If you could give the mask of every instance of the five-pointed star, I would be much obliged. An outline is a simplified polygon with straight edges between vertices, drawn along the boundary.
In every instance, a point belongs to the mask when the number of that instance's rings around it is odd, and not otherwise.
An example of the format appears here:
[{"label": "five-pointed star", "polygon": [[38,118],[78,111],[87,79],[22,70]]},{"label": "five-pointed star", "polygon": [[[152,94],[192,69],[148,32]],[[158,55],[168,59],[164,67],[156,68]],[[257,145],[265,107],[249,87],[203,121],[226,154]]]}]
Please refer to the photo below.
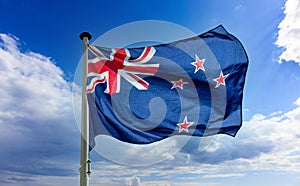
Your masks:
[{"label": "five-pointed star", "polygon": [[195,57],[196,59],[195,60],[197,61],[190,63],[195,66],[195,70],[194,73],[195,73],[201,69],[203,71],[205,71],[205,69],[203,65],[205,61],[205,59],[201,59],[201,61],[197,55],[196,53]]},{"label": "five-pointed star", "polygon": [[180,134],[183,130],[187,132],[188,132],[188,128],[193,124],[195,123],[193,122],[188,122],[187,117],[186,115],[183,122],[184,123],[178,123],[177,126],[179,126],[179,132]]},{"label": "five-pointed star", "polygon": [[214,87],[217,88],[221,85],[226,86],[225,81],[225,80],[229,74],[228,74],[224,76],[222,71],[221,70],[220,75],[218,78],[212,79],[216,82],[217,82],[216,86]]},{"label": "five-pointed star", "polygon": [[177,81],[170,81],[174,84],[173,85],[171,89],[179,87],[181,89],[183,89],[183,85],[186,84],[188,84],[188,82],[185,82],[181,79]]}]

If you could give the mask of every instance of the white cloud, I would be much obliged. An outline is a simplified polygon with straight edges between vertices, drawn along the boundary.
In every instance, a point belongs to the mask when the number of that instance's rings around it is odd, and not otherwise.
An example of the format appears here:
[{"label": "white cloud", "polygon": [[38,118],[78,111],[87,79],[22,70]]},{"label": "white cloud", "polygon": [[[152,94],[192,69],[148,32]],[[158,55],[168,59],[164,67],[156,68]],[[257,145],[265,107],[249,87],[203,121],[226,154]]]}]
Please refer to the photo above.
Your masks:
[{"label": "white cloud", "polygon": [[300,96],[294,103],[295,105],[300,106]]},{"label": "white cloud", "polygon": [[[24,52],[20,49],[19,39],[14,36],[5,34],[0,34],[0,90],[1,94],[0,99],[0,129],[1,133],[0,138],[0,172],[3,170],[15,173],[22,173],[45,175],[68,175],[76,173],[77,167],[71,164],[77,156],[69,155],[76,150],[77,135],[78,131],[72,113],[71,91],[69,83],[64,78],[63,71],[53,63],[50,58],[30,51]],[[18,186],[17,182],[31,181],[36,178],[26,180],[13,174],[6,180]]]},{"label": "white cloud", "polygon": [[0,49],[0,58],[1,66],[0,71],[1,81],[0,79],[1,87],[0,87],[2,95],[0,99],[1,106],[1,113],[4,113],[20,117],[29,117],[32,119],[46,119],[55,117],[59,117],[70,108],[70,89],[68,83],[63,78],[63,71],[59,68],[48,58],[39,54],[31,52],[23,53],[17,48],[17,41],[12,37],[1,33],[0,38],[2,41],[3,48]]},{"label": "white cloud", "polygon": [[227,173],[225,174],[208,174],[203,176],[203,178],[219,178],[234,177],[242,177],[246,175],[244,174],[237,173],[233,174]]},{"label": "white cloud", "polygon": [[300,64],[300,10],[300,1],[298,0],[286,0],[284,14],[285,12],[285,16],[284,18],[281,22],[278,27],[279,28],[277,42],[276,40],[276,44],[278,47],[282,47],[285,49],[282,53],[279,58],[279,63],[282,63],[283,60],[288,61],[294,61]]},{"label": "white cloud", "polygon": [[197,161],[198,160],[202,163],[211,158],[216,159],[221,173],[234,171],[236,173],[248,171],[256,171],[265,170],[270,171],[275,170],[291,172],[299,172],[300,160],[300,109],[299,98],[296,102],[296,108],[286,113],[279,112],[270,114],[268,117],[261,114],[257,114],[249,121],[245,122],[235,138],[229,138],[226,136],[219,136],[215,139],[216,143],[221,143],[213,153],[209,153],[209,156],[205,156],[206,152],[202,152],[202,155],[206,158],[194,157],[201,154],[194,151],[192,158]]},{"label": "white cloud", "polygon": [[[115,178],[111,179],[110,184],[114,186],[141,186],[142,184],[140,180],[137,176],[131,176],[133,177],[123,178]],[[101,183],[96,184],[98,185],[102,185]],[[105,183],[104,185],[107,184],[109,183]]]},{"label": "white cloud", "polygon": [[45,175],[41,176],[38,176],[30,174],[22,173],[7,171],[1,171],[0,174],[0,179],[1,177],[0,184],[2,186],[2,185],[9,186],[22,186],[26,185],[35,186],[50,186],[57,185],[61,186],[65,185],[69,186],[70,185],[78,185],[79,182],[77,177],[73,176],[62,176],[64,177],[51,175],[49,176]]}]

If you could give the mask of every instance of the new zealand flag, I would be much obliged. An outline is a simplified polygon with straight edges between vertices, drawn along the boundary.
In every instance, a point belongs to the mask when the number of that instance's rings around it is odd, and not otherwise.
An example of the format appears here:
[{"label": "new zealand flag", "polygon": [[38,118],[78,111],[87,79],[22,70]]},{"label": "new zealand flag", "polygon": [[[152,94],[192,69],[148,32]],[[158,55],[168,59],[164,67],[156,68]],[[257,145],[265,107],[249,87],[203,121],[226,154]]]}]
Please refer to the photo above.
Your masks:
[{"label": "new zealand flag", "polygon": [[136,48],[106,48],[88,44],[88,62],[87,95],[89,108],[90,144],[91,149],[95,146],[94,138],[98,135],[109,135],[124,142],[139,144],[146,144],[158,141],[174,135],[182,135],[205,136],[217,134],[226,134],[235,136],[242,123],[242,104],[243,90],[248,63],[247,55],[242,45],[237,38],[227,32],[222,25],[198,36],[166,44]]}]

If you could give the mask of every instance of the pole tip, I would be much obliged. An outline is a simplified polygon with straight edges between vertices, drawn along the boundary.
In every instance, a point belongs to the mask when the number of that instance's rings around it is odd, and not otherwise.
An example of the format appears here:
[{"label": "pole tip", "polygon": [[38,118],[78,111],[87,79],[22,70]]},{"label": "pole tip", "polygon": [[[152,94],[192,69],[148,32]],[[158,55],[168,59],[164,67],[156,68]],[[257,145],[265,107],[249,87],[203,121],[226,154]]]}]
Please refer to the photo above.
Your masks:
[{"label": "pole tip", "polygon": [[82,40],[85,38],[83,37],[87,37],[89,41],[92,37],[92,35],[88,32],[82,32],[79,37],[80,37],[81,41]]}]

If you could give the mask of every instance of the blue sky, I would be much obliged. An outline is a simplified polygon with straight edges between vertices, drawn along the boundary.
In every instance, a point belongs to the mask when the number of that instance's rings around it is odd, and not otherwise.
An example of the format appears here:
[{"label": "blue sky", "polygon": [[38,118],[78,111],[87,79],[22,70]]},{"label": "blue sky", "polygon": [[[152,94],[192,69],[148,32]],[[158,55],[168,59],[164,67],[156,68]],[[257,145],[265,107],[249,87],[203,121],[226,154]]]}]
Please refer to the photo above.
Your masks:
[{"label": "blue sky", "polygon": [[[220,135],[214,138],[212,144],[203,150],[199,146],[199,139],[192,138],[182,150],[175,154],[168,154],[169,149],[180,145],[180,138],[170,143],[164,143],[160,150],[153,152],[159,154],[157,158],[168,157],[165,161],[150,166],[134,167],[115,163],[102,158],[96,153],[92,152],[93,172],[90,185],[106,185],[110,186],[129,185],[185,185],[189,186],[198,185],[297,185],[300,181],[300,66],[300,31],[300,4],[299,0],[291,0],[221,1],[217,0],[207,1],[197,0],[183,1],[139,1],[135,0],[127,1],[32,1],[0,0],[0,7],[0,88],[1,92],[0,103],[0,185],[18,186],[23,185],[60,185],[65,186],[78,184],[79,178],[79,154],[80,134],[73,113],[71,87],[76,68],[81,56],[81,42],[78,36],[82,31],[88,31],[93,34],[92,42],[101,35],[121,25],[135,21],[152,20],[166,21],[183,26],[195,33],[200,34],[221,24],[231,33],[240,39],[248,54],[250,62],[245,86],[243,107],[244,123],[236,138]],[[128,147],[129,152],[139,152],[141,159],[146,156],[144,149]],[[127,160],[131,157],[121,157]]]}]

